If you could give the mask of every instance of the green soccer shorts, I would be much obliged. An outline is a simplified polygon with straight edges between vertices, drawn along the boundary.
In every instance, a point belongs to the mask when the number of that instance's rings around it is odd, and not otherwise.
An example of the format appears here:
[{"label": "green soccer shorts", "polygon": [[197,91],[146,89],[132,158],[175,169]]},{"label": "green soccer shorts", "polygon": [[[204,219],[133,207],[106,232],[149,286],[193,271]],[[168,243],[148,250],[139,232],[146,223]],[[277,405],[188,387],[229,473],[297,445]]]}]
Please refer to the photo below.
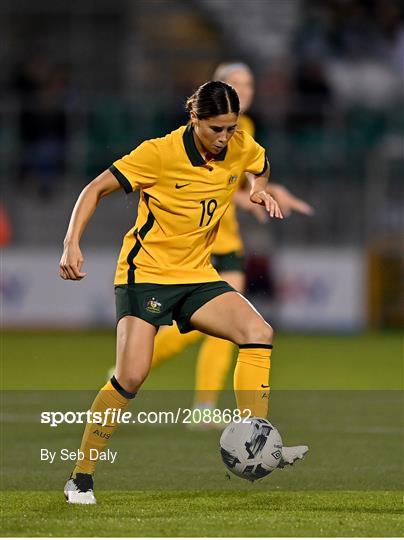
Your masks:
[{"label": "green soccer shorts", "polygon": [[137,317],[156,326],[172,325],[175,320],[181,333],[186,333],[194,330],[190,322],[192,315],[202,306],[214,298],[226,292],[233,292],[234,290],[229,284],[223,281],[181,285],[167,285],[143,283],[137,284],[115,285],[116,312],[117,322],[123,317],[129,315]]}]

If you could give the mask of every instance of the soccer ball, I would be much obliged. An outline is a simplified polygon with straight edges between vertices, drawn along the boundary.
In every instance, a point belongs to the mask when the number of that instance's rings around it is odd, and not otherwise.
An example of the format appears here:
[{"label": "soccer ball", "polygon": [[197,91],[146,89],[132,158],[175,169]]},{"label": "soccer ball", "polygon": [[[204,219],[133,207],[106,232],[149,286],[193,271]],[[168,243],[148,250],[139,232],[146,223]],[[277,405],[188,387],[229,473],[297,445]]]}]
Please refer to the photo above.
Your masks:
[{"label": "soccer ball", "polygon": [[233,422],[226,427],[221,436],[220,441],[220,448],[222,459],[227,468],[235,475],[253,482],[270,474],[278,465],[281,459],[281,452],[283,444],[281,437],[278,431],[268,420],[256,417],[252,417],[238,422]]}]

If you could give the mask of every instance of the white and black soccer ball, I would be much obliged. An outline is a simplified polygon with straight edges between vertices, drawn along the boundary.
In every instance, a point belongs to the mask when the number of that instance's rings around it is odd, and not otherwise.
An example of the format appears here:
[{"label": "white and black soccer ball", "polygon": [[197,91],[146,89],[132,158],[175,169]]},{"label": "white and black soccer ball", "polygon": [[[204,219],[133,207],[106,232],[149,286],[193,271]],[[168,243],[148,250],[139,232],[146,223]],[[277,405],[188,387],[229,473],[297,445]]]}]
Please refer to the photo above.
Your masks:
[{"label": "white and black soccer ball", "polygon": [[226,427],[221,436],[220,441],[220,448],[222,459],[227,468],[234,474],[250,481],[254,481],[266,476],[276,469],[281,459],[281,452],[283,444],[281,437],[278,431],[267,419],[253,417],[239,422],[233,422]]}]

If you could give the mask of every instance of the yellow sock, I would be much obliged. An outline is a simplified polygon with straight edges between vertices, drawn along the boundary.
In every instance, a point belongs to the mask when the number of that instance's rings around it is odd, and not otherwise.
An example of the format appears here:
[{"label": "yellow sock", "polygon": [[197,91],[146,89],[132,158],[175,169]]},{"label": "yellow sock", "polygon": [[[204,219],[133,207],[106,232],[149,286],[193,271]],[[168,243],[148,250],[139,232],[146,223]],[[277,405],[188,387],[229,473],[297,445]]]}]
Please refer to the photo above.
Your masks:
[{"label": "yellow sock", "polygon": [[239,353],[234,374],[234,389],[237,403],[237,407],[241,412],[241,416],[247,416],[248,412],[243,414],[244,409],[251,411],[251,416],[266,418],[268,413],[269,395],[269,383],[270,361],[272,345],[253,344],[239,345]]},{"label": "yellow sock", "polygon": [[154,351],[152,363],[152,367],[155,367],[167,359],[183,350],[187,346],[201,339],[203,335],[197,331],[193,331],[186,334],[181,334],[178,329],[177,325],[175,325],[163,328],[157,333],[154,345]]},{"label": "yellow sock", "polygon": [[[97,458],[98,454],[95,450],[99,452],[103,450],[109,442],[116,428],[117,424],[116,418],[119,410],[123,411],[127,406],[129,402],[136,394],[127,392],[121,387],[115,377],[112,377],[98,393],[90,409],[92,413],[102,413],[102,417],[101,424],[105,423],[106,425],[88,422],[85,428],[81,443],[80,450],[83,454],[83,458],[77,460],[73,473],[73,478],[78,473],[93,474],[97,463]],[[115,422],[111,417],[111,412],[108,417],[103,415],[108,408],[115,411]]]},{"label": "yellow sock", "polygon": [[195,394],[195,406],[205,406],[214,408],[217,403],[219,392],[223,389],[225,378],[233,357],[234,344],[229,341],[210,336],[207,336],[204,340],[199,352],[196,369]]}]

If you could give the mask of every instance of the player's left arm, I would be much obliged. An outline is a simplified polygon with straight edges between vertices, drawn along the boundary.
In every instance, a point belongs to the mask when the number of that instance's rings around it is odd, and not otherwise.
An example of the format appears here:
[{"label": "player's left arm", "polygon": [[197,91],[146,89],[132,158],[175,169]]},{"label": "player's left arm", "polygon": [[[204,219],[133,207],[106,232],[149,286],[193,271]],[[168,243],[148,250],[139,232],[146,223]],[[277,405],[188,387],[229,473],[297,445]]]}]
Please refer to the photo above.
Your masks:
[{"label": "player's left arm", "polygon": [[250,173],[246,175],[250,185],[250,200],[251,202],[265,207],[270,217],[275,217],[283,220],[283,215],[278,203],[271,195],[268,190],[269,168],[268,166],[262,174],[257,175]]},{"label": "player's left arm", "polygon": [[259,223],[264,224],[269,220],[269,217],[265,207],[255,204],[251,203],[249,191],[249,183],[247,182],[246,186],[240,189],[235,192],[233,200],[236,206],[241,209],[252,214],[256,218]]},{"label": "player's left arm", "polygon": [[245,149],[245,159],[244,172],[250,174],[246,174],[250,187],[250,201],[255,204],[265,207],[269,217],[283,219],[281,210],[277,202],[267,190],[270,168],[269,162],[264,148],[257,143],[251,136],[243,132],[243,145]]}]

